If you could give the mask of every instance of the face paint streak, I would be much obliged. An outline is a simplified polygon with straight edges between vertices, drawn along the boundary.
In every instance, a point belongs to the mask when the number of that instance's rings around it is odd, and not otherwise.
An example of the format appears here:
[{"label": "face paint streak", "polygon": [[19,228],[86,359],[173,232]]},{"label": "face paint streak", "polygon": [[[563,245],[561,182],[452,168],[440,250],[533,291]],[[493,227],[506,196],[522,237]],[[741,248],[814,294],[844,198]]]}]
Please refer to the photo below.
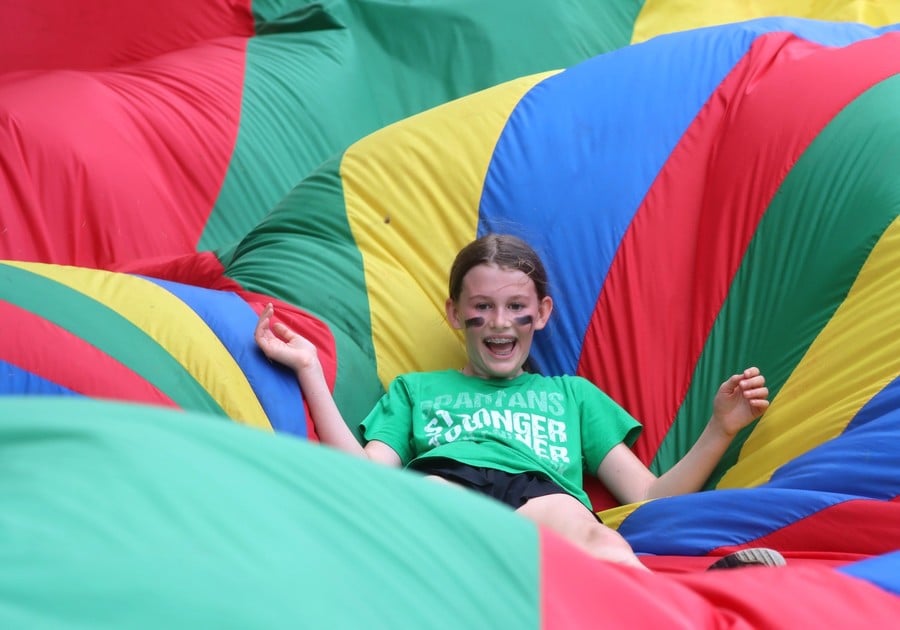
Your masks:
[{"label": "face paint streak", "polygon": [[485,323],[485,319],[481,317],[475,317],[464,320],[464,323],[466,328],[478,327],[482,327]]},{"label": "face paint streak", "polygon": [[517,317],[513,320],[516,325],[522,326],[529,325],[533,324],[533,316],[529,315]]}]

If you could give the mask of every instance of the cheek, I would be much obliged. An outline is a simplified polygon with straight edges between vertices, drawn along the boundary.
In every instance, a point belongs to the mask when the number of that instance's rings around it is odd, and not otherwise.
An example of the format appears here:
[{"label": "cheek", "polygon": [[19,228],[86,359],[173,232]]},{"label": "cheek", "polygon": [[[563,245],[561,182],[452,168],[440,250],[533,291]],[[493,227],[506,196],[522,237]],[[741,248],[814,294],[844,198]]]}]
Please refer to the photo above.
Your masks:
[{"label": "cheek", "polygon": [[530,326],[534,324],[534,319],[532,315],[527,315],[514,318],[514,323],[519,326]]},{"label": "cheek", "polygon": [[464,324],[466,328],[479,328],[483,327],[485,323],[485,319],[482,317],[472,317],[464,320]]}]

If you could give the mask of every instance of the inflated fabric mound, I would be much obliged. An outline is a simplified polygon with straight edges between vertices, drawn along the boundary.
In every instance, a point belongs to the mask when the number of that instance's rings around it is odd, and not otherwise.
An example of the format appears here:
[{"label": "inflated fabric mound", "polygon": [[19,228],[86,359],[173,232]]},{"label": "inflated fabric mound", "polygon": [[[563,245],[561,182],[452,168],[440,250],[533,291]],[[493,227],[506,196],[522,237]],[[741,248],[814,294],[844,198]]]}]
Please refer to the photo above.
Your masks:
[{"label": "inflated fabric mound", "polygon": [[[790,18],[746,15],[743,2],[496,2],[406,1],[122,3],[49,1],[5,7],[0,42],[0,394],[0,626],[463,627],[781,627],[875,627],[900,613],[900,372],[900,178],[900,6],[875,12],[866,2],[806,3],[810,12]],[[456,250],[476,236],[493,231],[518,233],[536,246],[546,262],[556,306],[550,326],[536,337],[533,361],[543,373],[579,373],[599,385],[645,425],[634,452],[658,474],[673,466],[700,434],[717,383],[740,367],[757,364],[766,374],[773,405],[735,440],[703,492],[619,507],[597,483],[588,487],[604,521],[618,528],[655,572],[646,575],[589,560],[556,536],[483,499],[306,443],[317,439],[293,375],[263,359],[252,341],[253,322],[266,302],[317,344],[339,407],[353,426],[400,372],[457,366],[465,359],[460,338],[443,320],[446,273]],[[715,556],[760,543],[783,551],[787,568],[703,573]]]},{"label": "inflated fabric mound", "polygon": [[644,573],[594,560],[491,500],[289,438],[262,433],[202,414],[91,400],[39,399],[31,397],[0,400],[1,531],[4,562],[0,566],[1,619],[5,628],[81,627],[140,628],[184,627],[273,628],[584,628],[601,621],[608,627],[882,627],[883,620],[896,618],[899,595],[876,581],[900,561],[900,552],[836,569],[813,564],[779,569],[751,569],[728,572]]}]

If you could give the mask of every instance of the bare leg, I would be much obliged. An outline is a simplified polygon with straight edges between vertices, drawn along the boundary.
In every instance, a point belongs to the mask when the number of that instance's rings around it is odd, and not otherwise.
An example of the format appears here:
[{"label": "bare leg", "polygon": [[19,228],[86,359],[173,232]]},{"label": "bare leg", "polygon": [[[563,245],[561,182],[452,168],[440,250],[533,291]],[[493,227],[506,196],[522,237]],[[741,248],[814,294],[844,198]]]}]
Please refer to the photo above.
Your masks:
[{"label": "bare leg", "polygon": [[437,475],[425,475],[424,478],[432,481],[436,481],[440,483],[455,485],[455,486],[464,487],[460,484],[458,484],[445,478],[441,477]]},{"label": "bare leg", "polygon": [[588,509],[578,500],[568,494],[552,494],[530,499],[516,511],[537,523],[555,531],[596,558],[637,568],[648,570],[636,556],[628,543],[618,532],[600,523]]}]

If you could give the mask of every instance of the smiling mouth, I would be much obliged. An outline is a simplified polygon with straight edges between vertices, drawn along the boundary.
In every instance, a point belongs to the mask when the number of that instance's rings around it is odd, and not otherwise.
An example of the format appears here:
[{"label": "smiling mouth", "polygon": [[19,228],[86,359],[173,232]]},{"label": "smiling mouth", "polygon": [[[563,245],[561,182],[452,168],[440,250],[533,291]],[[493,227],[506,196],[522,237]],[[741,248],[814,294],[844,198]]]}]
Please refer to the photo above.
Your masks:
[{"label": "smiling mouth", "polygon": [[517,344],[516,339],[504,338],[488,338],[484,340],[484,344],[491,354],[499,358],[505,358],[511,356]]}]

